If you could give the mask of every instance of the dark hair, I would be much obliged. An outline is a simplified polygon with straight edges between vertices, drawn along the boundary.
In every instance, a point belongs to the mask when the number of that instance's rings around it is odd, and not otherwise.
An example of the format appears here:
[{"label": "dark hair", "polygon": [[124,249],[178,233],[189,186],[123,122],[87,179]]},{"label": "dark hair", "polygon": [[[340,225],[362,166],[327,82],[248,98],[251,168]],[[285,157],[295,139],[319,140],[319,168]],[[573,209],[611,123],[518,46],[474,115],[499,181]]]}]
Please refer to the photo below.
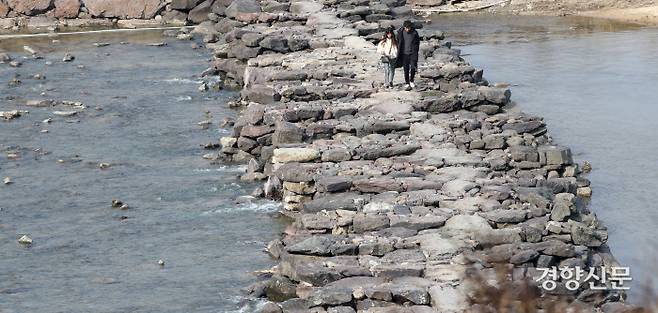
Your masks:
[{"label": "dark hair", "polygon": [[412,28],[413,30],[414,26],[413,28],[413,23],[411,21],[407,20],[406,19],[403,23],[403,27],[406,28]]},{"label": "dark hair", "polygon": [[397,46],[397,41],[395,32],[393,28],[390,28],[385,31],[385,32],[382,40],[385,41],[388,37],[389,32],[391,35],[392,45]]}]

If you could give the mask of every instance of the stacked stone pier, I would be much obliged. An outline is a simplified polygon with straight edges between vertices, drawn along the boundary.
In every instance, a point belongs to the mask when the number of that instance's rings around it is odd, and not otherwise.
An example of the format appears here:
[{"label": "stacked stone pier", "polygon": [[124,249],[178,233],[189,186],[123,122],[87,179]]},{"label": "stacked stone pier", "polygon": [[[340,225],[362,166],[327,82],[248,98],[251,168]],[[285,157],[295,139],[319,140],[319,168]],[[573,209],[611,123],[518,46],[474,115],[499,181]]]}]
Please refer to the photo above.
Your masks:
[{"label": "stacked stone pier", "polygon": [[573,291],[559,278],[555,290],[539,289],[540,268],[555,266],[586,269],[619,266],[606,245],[607,230],[585,204],[593,191],[568,149],[553,142],[541,117],[525,114],[512,102],[510,89],[488,83],[481,70],[471,66],[441,33],[419,29],[422,39],[417,90],[384,89],[383,76],[374,44],[388,27],[399,27],[406,18],[423,27],[402,0],[304,1],[243,1],[230,15],[216,22],[203,22],[194,32],[217,38],[213,71],[223,77],[226,84],[241,88],[241,99],[235,104],[245,106],[230,135],[222,139],[218,159],[249,164],[243,180],[264,182],[256,194],[282,201],[282,212],[293,221],[280,238],[273,238],[266,250],[279,262],[265,279],[251,286],[252,296],[270,299],[261,312],[497,312],[479,293],[484,287],[513,295],[506,307],[519,306],[518,296],[527,288],[538,294],[531,302],[541,311],[557,303],[585,312],[625,312],[633,307],[624,304],[624,292],[590,289],[584,281]]}]

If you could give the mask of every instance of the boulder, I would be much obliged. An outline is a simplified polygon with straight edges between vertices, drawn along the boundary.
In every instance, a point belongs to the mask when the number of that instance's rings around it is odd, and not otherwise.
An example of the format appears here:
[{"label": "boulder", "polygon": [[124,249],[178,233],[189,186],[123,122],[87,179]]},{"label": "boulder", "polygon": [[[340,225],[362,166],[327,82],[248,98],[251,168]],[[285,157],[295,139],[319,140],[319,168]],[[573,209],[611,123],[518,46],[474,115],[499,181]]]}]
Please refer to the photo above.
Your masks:
[{"label": "boulder", "polygon": [[563,221],[575,211],[575,203],[574,205],[575,195],[568,193],[561,193],[556,195],[555,194],[555,198],[552,211],[551,212],[551,220],[561,222],[559,221]]},{"label": "boulder", "polygon": [[491,230],[492,228],[487,221],[487,220],[479,216],[473,215],[456,215],[447,220],[444,225],[443,229],[468,231],[471,232],[483,230]]},{"label": "boulder", "polygon": [[458,96],[455,94],[449,94],[439,97],[426,99],[421,103],[419,109],[425,110],[432,113],[445,113],[455,111],[461,109],[462,103]]},{"label": "boulder", "polygon": [[263,136],[272,132],[273,131],[272,127],[266,126],[260,126],[248,125],[243,127],[240,133],[241,136],[252,138],[257,138]]},{"label": "boulder", "polygon": [[424,287],[408,284],[401,284],[394,286],[391,290],[394,299],[395,299],[401,303],[409,302],[416,305],[425,305],[430,303],[430,299],[429,295],[427,291]]},{"label": "boulder", "polygon": [[198,5],[193,9],[189,12],[188,17],[189,20],[194,23],[200,23],[204,21],[208,20],[208,14],[212,12],[212,5],[214,1],[215,0],[206,0]]},{"label": "boulder", "polygon": [[202,0],[172,0],[171,3],[171,9],[178,10],[190,10],[196,7]]},{"label": "boulder", "polygon": [[389,191],[393,191],[402,192],[403,188],[402,183],[394,179],[381,177],[379,178],[363,179],[357,180],[353,182],[354,188],[359,191],[365,193],[380,193]]},{"label": "boulder", "polygon": [[368,231],[374,231],[389,227],[389,219],[386,215],[368,214],[356,214],[353,219],[353,231],[356,233],[362,233]]},{"label": "boulder", "polygon": [[239,137],[237,141],[237,146],[240,150],[248,152],[257,146],[257,142],[255,140],[244,137]]},{"label": "boulder", "polygon": [[260,42],[264,37],[265,36],[259,33],[246,33],[241,36],[241,39],[247,47],[258,47]]},{"label": "boulder", "polygon": [[[30,16],[35,15],[41,14],[47,12],[51,8],[53,0],[6,0],[8,7],[12,9],[14,12]],[[0,3],[0,8],[2,5]]]},{"label": "boulder", "polygon": [[559,257],[566,258],[573,257],[576,255],[575,246],[556,240],[551,240],[535,244],[534,248],[540,251],[546,255]]},{"label": "boulder", "polygon": [[482,216],[489,220],[493,222],[500,223],[517,223],[525,221],[526,217],[526,212],[521,210],[498,209],[496,210],[490,211],[482,214]]},{"label": "boulder", "polygon": [[288,48],[292,51],[298,51],[305,50],[309,48],[310,48],[310,43],[308,39],[294,36],[289,38],[288,39]]},{"label": "boulder", "polygon": [[83,0],[83,2],[90,15],[94,17],[116,18],[125,19],[150,19],[155,17],[166,5],[166,1],[162,0]]},{"label": "boulder", "polygon": [[81,4],[79,0],[55,0],[54,4],[55,6],[54,14],[56,18],[74,18],[78,16],[80,9]]},{"label": "boulder", "polygon": [[262,86],[257,86],[241,90],[241,95],[243,99],[263,104],[270,104],[279,101],[281,97],[273,88]]},{"label": "boulder", "polygon": [[323,192],[338,192],[345,191],[350,189],[352,185],[352,181],[348,178],[343,176],[324,176],[326,177],[321,177],[316,180],[316,187],[318,191]]},{"label": "boulder", "polygon": [[287,38],[280,36],[271,35],[266,37],[260,41],[259,46],[266,49],[278,52],[285,53],[290,51]]},{"label": "boulder", "polygon": [[538,257],[539,257],[539,253],[537,251],[533,250],[525,250],[515,253],[510,259],[510,263],[515,264],[521,264],[526,263],[532,261]]},{"label": "boulder", "polygon": [[442,216],[417,216],[395,215],[390,215],[390,227],[402,227],[411,229],[419,231],[425,229],[438,228],[444,225],[446,221],[446,218]]},{"label": "boulder", "polygon": [[352,291],[349,289],[332,289],[325,288],[316,291],[311,297],[310,301],[313,306],[336,306],[350,303],[352,300]]},{"label": "boulder", "polygon": [[317,197],[311,201],[304,203],[304,212],[318,212],[322,210],[340,210],[357,211],[361,206],[363,199],[357,193],[338,193],[336,194],[329,194],[319,197]]},{"label": "boulder", "polygon": [[312,236],[306,239],[285,248],[290,253],[297,254],[325,256],[331,255],[331,247],[337,239],[335,236],[329,235],[317,236]]},{"label": "boulder", "polygon": [[275,275],[266,282],[264,291],[266,295],[269,300],[274,301],[281,302],[292,298],[296,298],[296,284],[289,279],[285,277],[279,275]]},{"label": "boulder", "polygon": [[307,15],[319,12],[323,9],[323,5],[320,3],[309,1],[296,1],[291,3],[289,9],[291,13],[301,15]]},{"label": "boulder", "polygon": [[342,148],[335,148],[324,151],[322,154],[322,158],[321,156],[322,161],[329,162],[337,162],[346,161],[351,159],[351,154],[349,150]]},{"label": "boulder", "polygon": [[566,147],[552,146],[543,146],[538,148],[539,160],[542,165],[568,165],[573,163],[572,155],[570,149]]},{"label": "boulder", "polygon": [[184,25],[186,23],[187,19],[187,13],[180,11],[176,10],[172,10],[167,12],[163,15],[163,20],[168,24]]},{"label": "boulder", "polygon": [[466,294],[461,286],[441,285],[438,285],[430,287],[429,292],[431,298],[432,306],[436,308],[441,308],[441,312],[450,313],[467,312],[470,306],[469,301]]},{"label": "boulder", "polygon": [[317,230],[330,229],[334,228],[336,225],[335,220],[328,216],[313,214],[303,214],[301,218],[301,223],[304,228]]},{"label": "boulder", "polygon": [[[6,17],[8,14],[10,10],[9,6],[8,5],[4,0],[0,0],[0,18]],[[1,59],[0,62],[2,62]]]},{"label": "boulder", "polygon": [[281,313],[283,312],[281,307],[277,304],[272,302],[268,302],[262,306],[262,308],[257,312],[260,313]]},{"label": "boulder", "polygon": [[253,0],[241,0],[239,1],[233,1],[226,9],[225,13],[227,17],[234,18],[241,14],[246,13],[260,13],[261,9],[260,5],[257,1]]},{"label": "boulder", "polygon": [[605,243],[607,239],[607,232],[601,230],[597,230],[579,223],[574,223],[571,228],[571,236],[573,240],[574,244],[587,246],[590,247],[598,247]]},{"label": "boulder", "polygon": [[277,145],[303,142],[304,130],[295,124],[281,121],[282,122],[277,122],[274,131],[272,138],[272,144]]},{"label": "boulder", "polygon": [[234,57],[241,60],[245,61],[254,58],[262,53],[262,49],[259,47],[249,47],[242,41],[237,40],[230,43],[230,48],[228,52],[228,57]]},{"label": "boulder", "polygon": [[317,149],[307,148],[279,148],[274,150],[273,155],[272,162],[280,163],[301,162],[307,162],[312,161],[320,157],[320,153]]},{"label": "boulder", "polygon": [[313,181],[315,175],[317,170],[315,166],[307,166],[312,164],[287,163],[280,166],[275,172],[276,177],[283,181],[294,182],[309,182]]},{"label": "boulder", "polygon": [[428,123],[417,123],[411,125],[410,130],[411,134],[420,137],[426,138],[430,138],[435,135],[440,135],[446,133],[446,129],[440,126]]}]

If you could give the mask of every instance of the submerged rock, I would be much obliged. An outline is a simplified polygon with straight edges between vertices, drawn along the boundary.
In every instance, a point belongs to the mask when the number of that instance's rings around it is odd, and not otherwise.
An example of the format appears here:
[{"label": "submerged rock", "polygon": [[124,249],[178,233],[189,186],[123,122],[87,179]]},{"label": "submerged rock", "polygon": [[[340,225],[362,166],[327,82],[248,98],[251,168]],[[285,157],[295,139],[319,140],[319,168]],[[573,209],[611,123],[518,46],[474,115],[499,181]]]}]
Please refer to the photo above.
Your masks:
[{"label": "submerged rock", "polygon": [[70,62],[76,59],[75,58],[75,57],[69,53],[66,53],[62,60],[64,62]]},{"label": "submerged rock", "polygon": [[31,245],[33,242],[32,238],[31,238],[27,235],[22,235],[18,240],[19,243],[22,244],[27,245]]}]

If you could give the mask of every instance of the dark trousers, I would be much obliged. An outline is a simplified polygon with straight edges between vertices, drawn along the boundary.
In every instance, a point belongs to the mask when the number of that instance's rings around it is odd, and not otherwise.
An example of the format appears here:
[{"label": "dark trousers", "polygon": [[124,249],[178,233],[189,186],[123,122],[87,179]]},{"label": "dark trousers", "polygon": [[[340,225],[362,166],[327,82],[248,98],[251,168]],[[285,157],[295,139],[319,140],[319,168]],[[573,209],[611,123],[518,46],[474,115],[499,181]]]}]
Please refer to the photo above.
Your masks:
[{"label": "dark trousers", "polygon": [[412,54],[403,54],[402,57],[402,66],[403,64],[405,82],[408,84],[411,82],[414,82],[415,74],[416,74],[417,60]]}]

